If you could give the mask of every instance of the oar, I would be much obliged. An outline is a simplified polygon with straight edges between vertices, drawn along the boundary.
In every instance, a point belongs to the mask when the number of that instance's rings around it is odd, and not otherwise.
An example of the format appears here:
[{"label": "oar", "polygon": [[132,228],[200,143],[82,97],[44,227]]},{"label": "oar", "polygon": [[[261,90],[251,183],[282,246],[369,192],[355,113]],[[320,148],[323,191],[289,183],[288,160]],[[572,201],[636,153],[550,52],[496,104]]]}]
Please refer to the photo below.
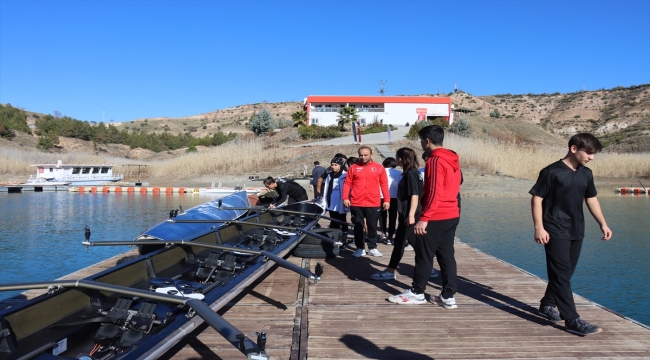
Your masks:
[{"label": "oar", "polygon": [[132,297],[139,297],[152,300],[188,306],[201,318],[242,352],[247,355],[250,353],[259,353],[260,351],[256,343],[251,340],[220,316],[213,311],[210,307],[200,300],[185,298],[178,296],[159,293],[133,288],[97,282],[89,280],[59,280],[47,282],[34,282],[0,285],[0,291],[24,290],[50,288],[54,287],[71,288],[82,288],[109,292]]},{"label": "oar", "polygon": [[240,208],[232,207],[222,208],[222,203],[220,199],[218,205],[218,210],[241,210],[245,211],[254,210],[258,210],[263,213],[268,212],[279,212],[292,214],[303,215],[309,215],[317,219],[323,218],[324,219],[336,222],[337,223],[354,227],[354,223],[348,223],[344,221],[330,217],[319,214],[308,212],[303,212],[290,210],[286,210],[281,208],[270,208],[260,207]]},{"label": "oar", "polygon": [[235,220],[223,220],[219,219],[209,220],[179,220],[177,218],[165,220],[169,223],[223,223],[230,224],[249,225],[259,227],[263,227],[279,229],[288,230],[294,231],[298,233],[303,233],[314,237],[326,242],[328,242],[336,246],[340,246],[343,244],[339,241],[336,241],[328,237],[306,230],[302,228],[279,225],[257,223]]},{"label": "oar", "polygon": [[87,248],[90,246],[118,246],[127,245],[131,246],[138,245],[164,245],[169,244],[185,246],[191,246],[222,250],[227,251],[232,251],[259,255],[263,256],[275,262],[280,266],[302,275],[315,282],[320,281],[320,276],[315,274],[276,255],[265,251],[237,248],[229,246],[219,245],[193,241],[177,240],[140,240],[136,241],[111,241],[91,242],[85,241],[81,243]]},{"label": "oar", "polygon": [[639,178],[638,181],[644,189],[647,193],[647,190],[643,184],[641,182]]}]

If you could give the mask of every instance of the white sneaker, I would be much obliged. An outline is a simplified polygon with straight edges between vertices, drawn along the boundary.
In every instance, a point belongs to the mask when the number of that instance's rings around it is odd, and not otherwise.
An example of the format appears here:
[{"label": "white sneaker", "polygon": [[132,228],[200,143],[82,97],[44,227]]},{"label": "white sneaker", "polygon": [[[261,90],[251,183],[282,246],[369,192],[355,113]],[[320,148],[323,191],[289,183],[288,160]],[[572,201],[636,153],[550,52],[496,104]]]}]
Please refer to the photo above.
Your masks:
[{"label": "white sneaker", "polygon": [[424,294],[414,294],[410,288],[401,294],[388,297],[388,301],[398,304],[408,304],[417,305],[425,303],[426,301]]},{"label": "white sneaker", "polygon": [[431,296],[430,298],[430,302],[434,303],[447,309],[456,309],[457,305],[455,299],[452,297],[448,299],[446,299],[441,296]]},{"label": "white sneaker", "polygon": [[366,256],[366,251],[363,249],[357,249],[352,255],[352,256],[357,257],[361,257]]},{"label": "white sneaker", "polygon": [[437,271],[436,272],[435,268],[432,268],[430,276],[430,278],[437,278],[439,275]]},{"label": "white sneaker", "polygon": [[414,250],[412,246],[409,244],[405,246],[404,249],[406,251],[412,251]]},{"label": "white sneaker", "polygon": [[377,257],[381,257],[384,255],[375,248],[368,251],[368,253],[369,255]]},{"label": "white sneaker", "polygon": [[395,274],[390,272],[386,270],[380,272],[370,275],[373,280],[385,281],[390,280],[395,280],[396,278]]}]

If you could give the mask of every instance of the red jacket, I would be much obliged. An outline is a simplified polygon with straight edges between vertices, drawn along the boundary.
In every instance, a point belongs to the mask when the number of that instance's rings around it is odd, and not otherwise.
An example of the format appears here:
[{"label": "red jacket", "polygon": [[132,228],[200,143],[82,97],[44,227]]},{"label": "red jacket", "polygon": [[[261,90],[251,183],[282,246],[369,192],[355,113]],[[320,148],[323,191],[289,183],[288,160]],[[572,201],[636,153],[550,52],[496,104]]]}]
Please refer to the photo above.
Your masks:
[{"label": "red jacket", "polygon": [[367,164],[360,163],[352,165],[349,169],[343,187],[343,200],[350,200],[351,206],[360,207],[381,207],[380,187],[383,194],[389,194],[388,180],[385,169],[382,165],[371,160]]},{"label": "red jacket", "polygon": [[460,211],[458,201],[458,196],[460,189],[462,175],[460,170],[459,157],[455,152],[444,148],[436,148],[426,162],[423,195],[421,200],[422,212],[421,221],[444,220],[456,218],[460,217]]}]

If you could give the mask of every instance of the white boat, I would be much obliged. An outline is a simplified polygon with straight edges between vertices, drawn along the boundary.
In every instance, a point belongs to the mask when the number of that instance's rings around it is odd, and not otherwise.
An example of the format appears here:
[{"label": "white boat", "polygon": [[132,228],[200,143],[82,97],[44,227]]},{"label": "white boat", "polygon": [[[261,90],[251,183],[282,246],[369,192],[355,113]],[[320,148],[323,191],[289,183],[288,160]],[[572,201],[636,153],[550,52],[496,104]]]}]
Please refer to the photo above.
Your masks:
[{"label": "white boat", "polygon": [[113,164],[82,164],[64,165],[60,159],[56,164],[35,164],[31,166],[37,167],[36,176],[29,179],[27,183],[32,182],[38,185],[52,185],[55,183],[65,183],[65,185],[77,186],[92,185],[104,185],[119,182],[123,180],[123,174],[113,174]]},{"label": "white boat", "polygon": [[53,181],[55,180],[50,181],[44,178],[39,178],[37,177],[35,178],[31,176],[30,177],[26,182],[19,184],[21,185],[42,186],[65,186],[70,185],[70,182],[60,181]]}]

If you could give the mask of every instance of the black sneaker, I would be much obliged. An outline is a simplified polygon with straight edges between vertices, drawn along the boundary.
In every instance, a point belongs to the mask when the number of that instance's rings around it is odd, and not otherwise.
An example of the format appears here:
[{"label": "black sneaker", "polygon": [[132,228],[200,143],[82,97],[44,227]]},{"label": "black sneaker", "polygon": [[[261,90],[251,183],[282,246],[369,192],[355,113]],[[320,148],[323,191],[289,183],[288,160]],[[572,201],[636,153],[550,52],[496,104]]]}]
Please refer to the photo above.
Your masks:
[{"label": "black sneaker", "polygon": [[579,335],[585,336],[599,333],[603,330],[601,328],[595,325],[589,323],[579,318],[572,320],[565,320],[565,327],[567,332],[573,333]]},{"label": "black sneaker", "polygon": [[561,319],[560,314],[555,307],[542,305],[539,309],[538,314],[547,319],[551,321],[560,321]]}]

